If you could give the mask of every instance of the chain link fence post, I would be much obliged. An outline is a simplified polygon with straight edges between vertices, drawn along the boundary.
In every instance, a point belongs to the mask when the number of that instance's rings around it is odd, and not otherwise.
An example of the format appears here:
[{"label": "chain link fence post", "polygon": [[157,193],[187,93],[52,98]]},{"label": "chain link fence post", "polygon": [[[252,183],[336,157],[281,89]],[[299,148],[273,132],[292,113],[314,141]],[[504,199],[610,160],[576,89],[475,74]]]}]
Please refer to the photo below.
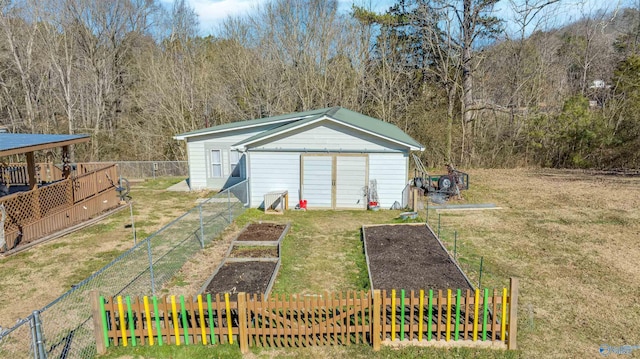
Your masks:
[{"label": "chain link fence post", "polygon": [[482,277],[483,267],[483,258],[482,256],[480,260],[479,273],[478,288],[481,288]]},{"label": "chain link fence post", "polygon": [[428,225],[429,213],[429,200],[427,195],[426,200],[426,217],[425,221]]},{"label": "chain link fence post", "polygon": [[154,296],[156,295],[155,288],[155,282],[153,268],[153,261],[151,247],[151,238],[147,238],[147,248],[149,263],[150,280],[151,284],[152,294]]},{"label": "chain link fence post", "polygon": [[454,258],[456,261],[457,263],[457,240],[458,234],[456,229],[454,232]]},{"label": "chain link fence post", "polygon": [[44,347],[44,337],[42,331],[42,325],[39,310],[34,310],[33,315],[35,324],[36,344],[36,350],[33,351],[37,353],[39,359],[46,359],[47,357]]},{"label": "chain link fence post", "polygon": [[203,217],[203,213],[202,204],[200,204],[199,206],[199,210],[200,230],[200,240],[201,248],[204,249],[204,230]]},{"label": "chain link fence post", "polygon": [[129,202],[130,211],[130,215],[131,221],[132,231],[134,242],[134,247],[137,243],[137,236],[135,226],[134,216],[133,209],[133,202]]},{"label": "chain link fence post", "polygon": [[228,208],[229,216],[229,223],[232,223],[233,219],[232,209],[231,204],[231,193],[229,189],[227,189]]},{"label": "chain link fence post", "polygon": [[36,320],[34,315],[31,315],[29,319],[30,325],[31,341],[31,345],[34,359],[39,359],[38,345],[37,341],[36,328]]}]

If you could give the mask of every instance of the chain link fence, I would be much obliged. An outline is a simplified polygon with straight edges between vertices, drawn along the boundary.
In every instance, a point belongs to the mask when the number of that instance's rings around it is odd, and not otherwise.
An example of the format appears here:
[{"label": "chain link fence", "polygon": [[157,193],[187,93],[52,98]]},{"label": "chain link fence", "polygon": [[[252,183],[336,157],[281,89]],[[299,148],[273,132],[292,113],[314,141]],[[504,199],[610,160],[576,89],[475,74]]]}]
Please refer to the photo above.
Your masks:
[{"label": "chain link fence", "polygon": [[236,218],[244,212],[248,205],[248,181],[244,181],[209,198],[144,240],[140,242],[91,276],[51,303],[18,323],[13,328],[0,332],[0,358],[93,358],[96,354],[94,331],[89,293],[94,290],[106,297],[121,295],[140,296],[157,294],[192,256],[219,235]]},{"label": "chain link fence", "polygon": [[130,179],[138,179],[162,177],[189,177],[188,161],[118,161],[117,163],[119,170],[120,176]]},{"label": "chain link fence", "polygon": [[478,288],[488,287],[499,287],[499,282],[493,282],[501,277],[495,275],[496,272],[490,263],[485,262],[483,257],[477,254],[478,250],[474,246],[473,242],[464,237],[464,233],[461,229],[459,223],[456,219],[457,214],[449,212],[441,213],[433,207],[438,205],[425,203],[420,214],[426,216],[426,222],[432,229],[437,236],[474,286]]}]

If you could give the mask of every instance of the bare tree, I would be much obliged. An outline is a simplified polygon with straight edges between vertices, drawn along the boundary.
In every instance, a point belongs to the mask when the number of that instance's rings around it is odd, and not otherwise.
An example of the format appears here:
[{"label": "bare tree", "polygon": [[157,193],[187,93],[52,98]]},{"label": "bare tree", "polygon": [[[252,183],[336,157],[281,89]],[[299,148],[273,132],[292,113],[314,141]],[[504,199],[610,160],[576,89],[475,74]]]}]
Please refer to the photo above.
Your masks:
[{"label": "bare tree", "polygon": [[[17,74],[23,108],[11,111],[18,114],[24,122],[24,127],[31,132],[35,132],[37,126],[39,99],[41,92],[44,75],[38,63],[39,58],[36,53],[38,51],[37,32],[38,6],[31,1],[16,3],[3,0],[0,4],[0,30],[2,34],[2,43],[7,52],[6,63],[9,67],[3,70]],[[7,91],[7,95],[14,96],[9,93],[12,79],[10,74],[2,73],[3,86]],[[19,104],[14,97],[10,103],[14,105]]]}]

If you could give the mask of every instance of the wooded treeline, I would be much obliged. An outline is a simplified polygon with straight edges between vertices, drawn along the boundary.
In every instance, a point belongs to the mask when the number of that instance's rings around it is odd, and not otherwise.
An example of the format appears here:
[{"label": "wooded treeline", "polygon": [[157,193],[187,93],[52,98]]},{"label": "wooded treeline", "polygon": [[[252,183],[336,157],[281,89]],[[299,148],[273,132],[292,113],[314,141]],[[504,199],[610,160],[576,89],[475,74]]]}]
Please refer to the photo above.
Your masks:
[{"label": "wooded treeline", "polygon": [[[197,16],[184,0],[178,0],[167,10],[156,0],[0,0],[0,124],[17,133],[89,133],[92,137],[91,144],[76,150],[76,160],[164,160],[185,159],[184,144],[172,139],[175,134],[224,123],[331,106],[341,106],[394,123],[427,147],[422,157],[430,167],[450,162],[462,167],[539,166],[605,168],[639,168],[640,158],[640,6],[596,11],[583,6],[579,17],[568,23],[558,12],[563,0],[400,0],[383,14],[354,6],[349,13],[339,12],[337,0],[274,0],[243,17],[227,19],[213,36],[200,36]],[[509,19],[499,17],[509,7]]]}]

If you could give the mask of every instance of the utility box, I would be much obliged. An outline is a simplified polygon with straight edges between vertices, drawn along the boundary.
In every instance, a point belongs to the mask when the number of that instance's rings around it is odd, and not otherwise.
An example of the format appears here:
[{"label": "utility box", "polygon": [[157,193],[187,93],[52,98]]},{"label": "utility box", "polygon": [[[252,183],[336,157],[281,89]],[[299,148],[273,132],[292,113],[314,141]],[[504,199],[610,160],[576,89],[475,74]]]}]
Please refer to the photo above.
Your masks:
[{"label": "utility box", "polygon": [[283,214],[288,208],[288,190],[283,190],[281,191],[273,191],[269,192],[264,195],[264,209],[265,213],[279,214]]}]

